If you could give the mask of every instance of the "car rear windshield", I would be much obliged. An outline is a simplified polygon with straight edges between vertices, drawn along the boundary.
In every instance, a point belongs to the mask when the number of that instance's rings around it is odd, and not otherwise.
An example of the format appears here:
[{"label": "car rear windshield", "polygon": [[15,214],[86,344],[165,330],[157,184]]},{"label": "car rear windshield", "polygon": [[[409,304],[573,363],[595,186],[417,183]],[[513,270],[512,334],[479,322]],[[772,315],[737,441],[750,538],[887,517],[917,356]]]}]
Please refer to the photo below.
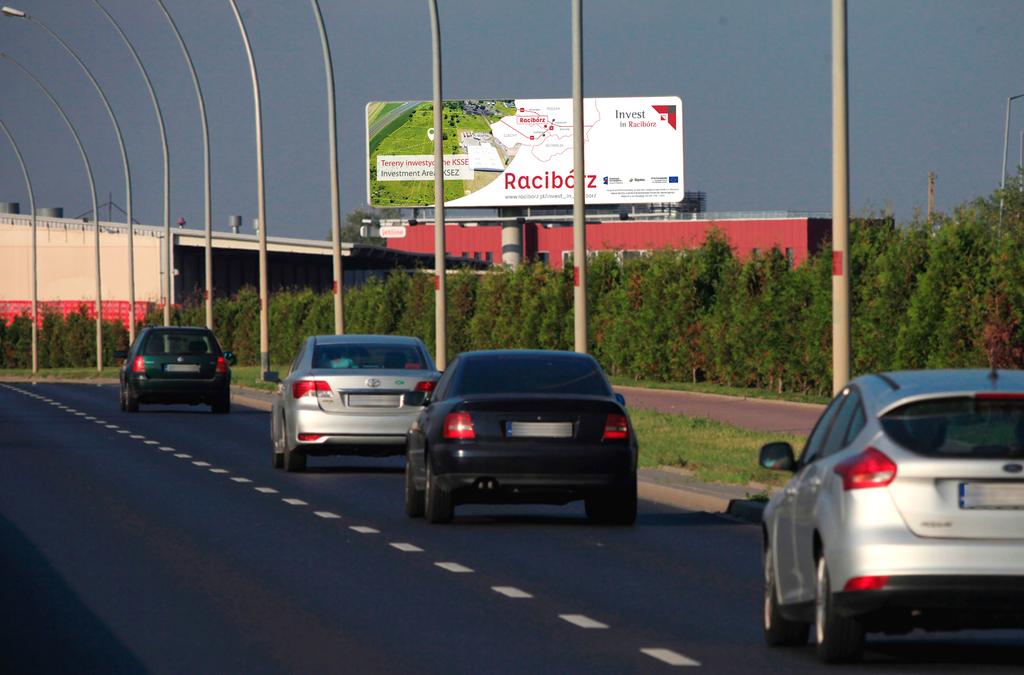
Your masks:
[{"label": "car rear windshield", "polygon": [[984,398],[959,397],[911,403],[896,409],[882,417],[881,422],[884,432],[899,444],[916,453],[928,456],[966,458],[1004,458],[1024,456],[1024,400],[1017,398]]},{"label": "car rear windshield", "polygon": [[457,389],[458,395],[490,394],[560,394],[610,396],[611,392],[603,375],[596,363],[589,359],[572,356],[499,355],[470,358],[463,363]]},{"label": "car rear windshield", "polygon": [[312,368],[317,369],[415,369],[420,370],[429,369],[421,350],[414,344],[393,344],[385,345],[369,343],[318,344],[313,349]]},{"label": "car rear windshield", "polygon": [[220,349],[212,335],[204,332],[154,331],[148,337],[143,349],[143,354],[151,356],[172,355],[201,355],[220,354]]}]

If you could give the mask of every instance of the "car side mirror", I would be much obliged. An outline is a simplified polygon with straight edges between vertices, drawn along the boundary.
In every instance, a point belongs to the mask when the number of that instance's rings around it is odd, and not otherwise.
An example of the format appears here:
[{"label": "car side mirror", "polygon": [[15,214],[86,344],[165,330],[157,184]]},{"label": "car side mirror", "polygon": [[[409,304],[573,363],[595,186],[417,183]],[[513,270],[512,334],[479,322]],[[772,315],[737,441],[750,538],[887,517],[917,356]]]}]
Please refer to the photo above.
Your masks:
[{"label": "car side mirror", "polygon": [[281,382],[279,375],[276,371],[264,371],[262,377],[263,381],[280,384]]},{"label": "car side mirror", "polygon": [[615,392],[614,397],[617,402],[624,407],[626,406],[626,399],[621,393]]},{"label": "car side mirror", "polygon": [[116,350],[112,353],[114,358],[123,360],[127,358],[127,351],[123,350]]},{"label": "car side mirror", "polygon": [[232,351],[224,351],[223,355],[228,364],[232,366],[236,365],[237,361],[237,357],[235,355]]},{"label": "car side mirror", "polygon": [[789,442],[772,442],[761,447],[759,454],[759,463],[761,467],[771,470],[784,471],[795,471],[796,465],[793,449]]}]

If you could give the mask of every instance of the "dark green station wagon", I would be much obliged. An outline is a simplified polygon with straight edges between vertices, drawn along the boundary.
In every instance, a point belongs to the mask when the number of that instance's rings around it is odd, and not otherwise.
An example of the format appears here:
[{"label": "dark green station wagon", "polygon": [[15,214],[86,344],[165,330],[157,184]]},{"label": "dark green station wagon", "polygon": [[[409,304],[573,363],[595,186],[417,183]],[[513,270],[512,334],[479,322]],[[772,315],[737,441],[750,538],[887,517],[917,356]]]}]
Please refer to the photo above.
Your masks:
[{"label": "dark green station wagon", "polygon": [[120,372],[120,409],[129,412],[138,412],[140,403],[187,404],[208,404],[214,413],[228,413],[230,409],[230,364],[234,362],[233,354],[222,350],[212,331],[203,327],[146,327],[139,334],[127,353],[121,352],[116,355],[125,359]]}]

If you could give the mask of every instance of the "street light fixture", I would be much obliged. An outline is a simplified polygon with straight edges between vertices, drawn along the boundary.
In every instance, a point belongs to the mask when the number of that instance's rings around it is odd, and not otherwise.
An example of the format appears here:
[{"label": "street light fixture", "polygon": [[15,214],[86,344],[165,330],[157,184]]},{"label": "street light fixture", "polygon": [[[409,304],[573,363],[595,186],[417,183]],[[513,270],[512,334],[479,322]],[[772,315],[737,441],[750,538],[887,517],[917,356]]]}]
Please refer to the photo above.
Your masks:
[{"label": "street light fixture", "polygon": [[256,66],[249,38],[243,21],[235,0],[228,0],[234,14],[242,37],[248,61],[252,83],[256,134],[258,218],[259,226],[258,237],[259,247],[258,260],[259,264],[260,338],[260,354],[261,376],[264,380],[268,375],[270,365],[269,352],[268,290],[267,267],[267,226],[265,208],[264,159],[262,133],[262,123],[261,100]]},{"label": "street light fixture", "polygon": [[344,288],[341,252],[339,188],[338,181],[338,152],[336,131],[335,84],[330,48],[321,10],[317,0],[311,0],[320,35],[324,62],[327,90],[329,147],[330,153],[330,166],[332,233],[332,257],[334,282],[333,287],[335,323],[335,333],[339,335],[344,333],[344,304],[343,294]]},{"label": "street light fixture", "polygon": [[[170,194],[169,155],[166,131],[163,117],[159,102],[150,78],[135,48],[122,28],[110,13],[100,4],[99,0],[92,1],[109,20],[130,51],[143,76],[157,119],[162,147],[163,163],[163,188],[164,192],[163,209],[165,242],[164,325],[170,325],[171,281],[173,277],[172,260],[172,245],[170,229]],[[134,313],[131,320],[134,322]]]},{"label": "street light fixture", "polygon": [[38,316],[37,227],[37,220],[34,196],[31,180],[21,152],[12,134],[1,119],[0,126],[8,138],[13,148],[24,177],[28,194],[29,204],[31,215],[31,250],[30,271],[32,292],[31,297],[31,367],[33,375],[38,373],[38,336],[37,332]]},{"label": "street light fixture", "polygon": [[1000,188],[1001,192],[1000,198],[999,227],[1001,228],[1003,219],[1004,199],[1002,192],[1005,188],[1006,171],[1010,115],[1011,104],[1015,99],[1024,98],[1024,93],[1015,95],[1007,97],[1004,136],[1004,144],[1002,160]]},{"label": "street light fixture", "polygon": [[[76,129],[63,108],[41,80],[19,62],[5,53],[0,52],[0,58],[4,58],[20,69],[31,78],[53,104],[63,119],[74,139],[83,161],[88,181],[92,207],[93,221],[95,233],[95,308],[97,320],[97,330],[102,331],[101,316],[101,308],[102,304],[101,289],[100,240],[100,231],[95,183],[91,166],[80,137]],[[35,229],[36,220],[34,207],[32,211],[33,233],[33,306],[35,307],[37,290],[35,259],[35,248],[36,244]],[[37,351],[35,338],[36,330],[34,322],[33,327],[33,352]],[[102,369],[102,362],[99,356],[96,364],[98,371]],[[36,317],[36,311],[34,307],[32,316]],[[99,355],[101,343],[97,342]]]},{"label": "street light fixture", "polygon": [[204,179],[205,257],[205,291],[206,327],[213,330],[213,298],[212,275],[212,217],[209,137],[204,97],[194,64],[184,40],[173,19],[164,5],[163,0],[155,0],[174,32],[188,65],[195,89],[198,102],[203,146]]}]

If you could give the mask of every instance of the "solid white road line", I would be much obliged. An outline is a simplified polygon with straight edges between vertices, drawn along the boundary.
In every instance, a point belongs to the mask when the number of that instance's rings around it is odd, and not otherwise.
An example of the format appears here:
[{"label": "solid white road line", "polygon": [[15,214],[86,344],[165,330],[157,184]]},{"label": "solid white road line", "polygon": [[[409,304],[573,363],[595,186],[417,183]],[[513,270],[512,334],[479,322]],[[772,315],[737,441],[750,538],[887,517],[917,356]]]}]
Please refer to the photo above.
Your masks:
[{"label": "solid white road line", "polygon": [[315,511],[314,514],[319,517],[326,519],[339,519],[341,516],[335,513],[326,511]]},{"label": "solid white road line", "polygon": [[231,480],[235,482],[242,483],[249,483],[253,482],[249,479],[244,477],[234,476],[236,477],[231,477]]},{"label": "solid white road line", "polygon": [[578,614],[563,614],[558,617],[581,628],[590,629],[606,629],[610,627],[608,625],[590,618],[584,615]]},{"label": "solid white road line", "polygon": [[225,469],[221,468],[210,468],[209,471],[216,474],[225,474],[229,473],[229,471]]},{"label": "solid white road line", "polygon": [[266,494],[275,494],[279,492],[276,489],[268,487],[255,487],[254,489],[259,492]]},{"label": "solid white road line", "polygon": [[472,569],[455,562],[435,562],[435,565],[450,572],[457,573],[473,573]]},{"label": "solid white road line", "polygon": [[533,598],[532,594],[529,593],[515,587],[507,586],[493,586],[491,590],[510,598]]},{"label": "solid white road line", "polygon": [[423,552],[423,549],[413,544],[404,542],[393,542],[389,545],[401,551],[406,552]]},{"label": "solid white road line", "polygon": [[362,534],[379,534],[379,530],[372,527],[364,526],[351,526],[349,529]]},{"label": "solid white road line", "polygon": [[309,504],[301,499],[293,498],[282,498],[282,501],[290,505],[298,506],[307,505]]},{"label": "solid white road line", "polygon": [[701,665],[699,662],[688,657],[671,650],[662,648],[644,648],[639,651],[672,666],[688,666],[692,667]]}]

